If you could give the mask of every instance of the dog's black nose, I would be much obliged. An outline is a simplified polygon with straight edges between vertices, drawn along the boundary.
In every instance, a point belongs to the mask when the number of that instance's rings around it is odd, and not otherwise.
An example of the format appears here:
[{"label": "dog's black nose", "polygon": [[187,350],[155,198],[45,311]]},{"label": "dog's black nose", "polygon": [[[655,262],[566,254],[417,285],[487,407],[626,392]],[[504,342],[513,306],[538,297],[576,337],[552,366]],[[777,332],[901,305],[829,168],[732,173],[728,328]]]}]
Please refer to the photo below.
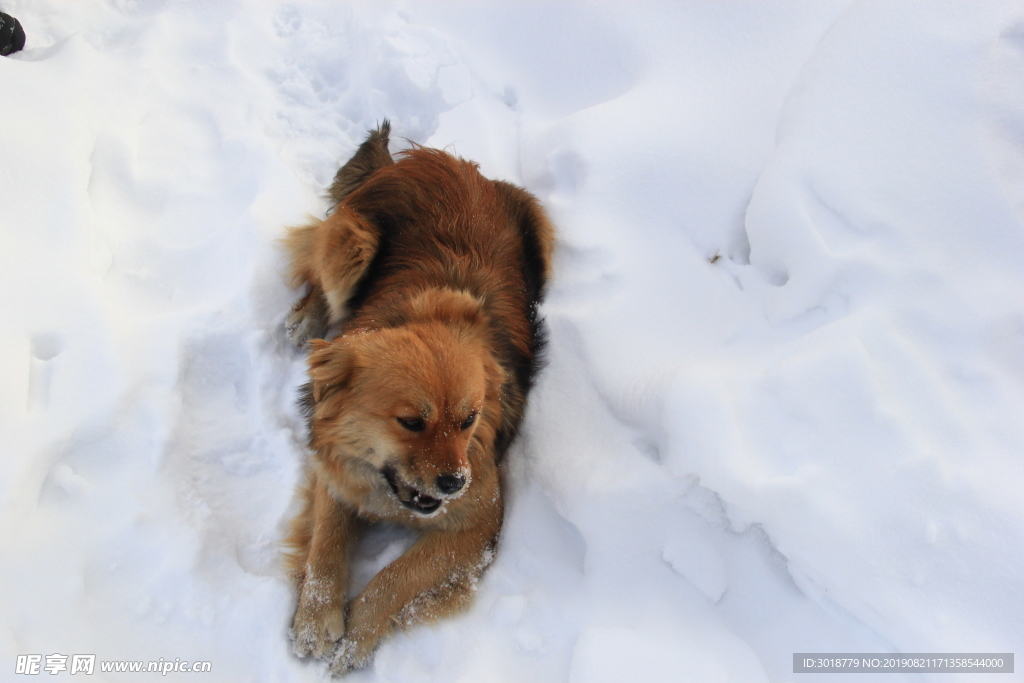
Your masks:
[{"label": "dog's black nose", "polygon": [[462,489],[465,484],[465,477],[458,474],[442,474],[437,477],[436,484],[438,489],[445,494],[452,494]]}]

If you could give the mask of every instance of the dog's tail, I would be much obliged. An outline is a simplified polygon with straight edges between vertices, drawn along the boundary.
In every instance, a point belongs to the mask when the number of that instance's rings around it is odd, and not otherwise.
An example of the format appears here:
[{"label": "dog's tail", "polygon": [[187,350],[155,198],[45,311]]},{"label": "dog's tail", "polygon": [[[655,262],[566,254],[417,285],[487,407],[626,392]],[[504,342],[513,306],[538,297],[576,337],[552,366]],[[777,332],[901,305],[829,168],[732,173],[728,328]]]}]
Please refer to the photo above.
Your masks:
[{"label": "dog's tail", "polygon": [[349,161],[339,169],[328,192],[332,212],[344,198],[363,183],[374,171],[394,163],[388,149],[390,130],[390,123],[386,118],[369,135]]}]

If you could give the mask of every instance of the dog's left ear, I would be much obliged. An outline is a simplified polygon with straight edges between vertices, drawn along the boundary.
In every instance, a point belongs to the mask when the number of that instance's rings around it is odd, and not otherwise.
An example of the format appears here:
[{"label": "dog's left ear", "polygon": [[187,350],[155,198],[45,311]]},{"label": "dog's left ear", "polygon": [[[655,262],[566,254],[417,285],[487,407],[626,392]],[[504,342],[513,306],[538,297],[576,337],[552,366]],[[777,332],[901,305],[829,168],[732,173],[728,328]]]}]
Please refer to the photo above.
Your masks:
[{"label": "dog's left ear", "polygon": [[353,367],[353,350],[343,337],[339,337],[332,341],[317,339],[310,340],[310,352],[308,358],[309,371],[312,387],[312,398],[316,403],[320,403],[329,395],[345,386],[349,381]]},{"label": "dog's left ear", "polygon": [[487,389],[485,390],[489,399],[492,395],[496,401],[501,395],[501,389],[510,376],[490,352],[485,352],[483,363]]},{"label": "dog's left ear", "polygon": [[514,383],[508,383],[509,374],[497,361],[491,353],[485,351],[482,357],[485,380],[485,391],[484,406],[474,438],[482,444],[488,450],[493,449],[499,441],[507,440],[507,435],[503,438],[502,434],[506,431],[503,426],[514,404],[509,402],[510,395],[509,391],[514,393],[516,389]]}]

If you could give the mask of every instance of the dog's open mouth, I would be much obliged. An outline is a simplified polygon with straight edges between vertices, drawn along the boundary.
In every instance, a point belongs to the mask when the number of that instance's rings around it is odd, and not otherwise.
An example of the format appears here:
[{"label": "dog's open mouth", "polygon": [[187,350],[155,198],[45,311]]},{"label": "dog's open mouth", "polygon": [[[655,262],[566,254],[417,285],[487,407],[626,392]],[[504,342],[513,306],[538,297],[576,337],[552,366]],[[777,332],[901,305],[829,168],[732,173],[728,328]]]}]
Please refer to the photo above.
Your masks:
[{"label": "dog's open mouth", "polygon": [[432,513],[440,507],[443,501],[423,493],[399,480],[396,471],[391,467],[385,467],[381,472],[392,491],[401,504],[414,511],[426,515]]}]

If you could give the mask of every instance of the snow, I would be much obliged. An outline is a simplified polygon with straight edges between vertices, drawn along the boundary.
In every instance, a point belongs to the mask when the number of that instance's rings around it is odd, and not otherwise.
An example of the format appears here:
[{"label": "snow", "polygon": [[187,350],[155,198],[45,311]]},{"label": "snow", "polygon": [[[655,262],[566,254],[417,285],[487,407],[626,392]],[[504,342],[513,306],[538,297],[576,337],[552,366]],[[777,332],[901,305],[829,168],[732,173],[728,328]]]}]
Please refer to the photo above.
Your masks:
[{"label": "snow", "polygon": [[[0,669],[7,680],[17,654],[94,653],[99,660],[209,660],[216,681],[323,681],[325,665],[291,657],[287,635],[295,598],[279,563],[279,546],[302,469],[303,428],[293,401],[305,366],[282,332],[290,302],[277,243],[286,227],[325,210],[320,193],[369,128],[390,117],[396,151],[405,138],[475,159],[487,175],[520,183],[542,198],[559,230],[555,277],[544,309],[551,335],[550,352],[509,465],[507,515],[501,546],[466,615],[391,637],[353,681],[824,681],[828,675],[791,674],[793,652],[1024,652],[1024,267],[1024,10],[1015,2],[836,1],[557,3],[78,2],[7,0],[2,7],[26,26],[27,49],[0,62],[0,311]],[[357,588],[410,544],[410,533],[386,527],[365,540],[352,572]],[[889,674],[890,681],[974,680],[970,676]]]}]

